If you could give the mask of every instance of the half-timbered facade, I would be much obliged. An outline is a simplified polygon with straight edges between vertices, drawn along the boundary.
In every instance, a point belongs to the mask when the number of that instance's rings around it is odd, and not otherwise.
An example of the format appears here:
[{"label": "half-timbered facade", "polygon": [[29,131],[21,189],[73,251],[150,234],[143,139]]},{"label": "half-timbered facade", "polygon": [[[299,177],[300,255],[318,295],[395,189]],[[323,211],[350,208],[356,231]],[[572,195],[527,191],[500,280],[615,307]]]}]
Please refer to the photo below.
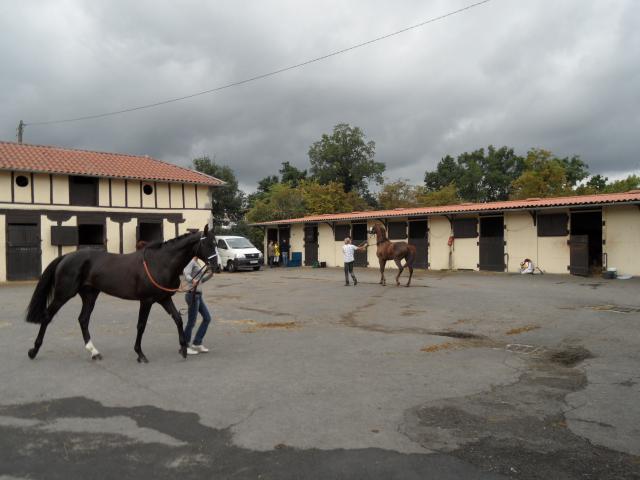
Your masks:
[{"label": "half-timbered facade", "polygon": [[165,240],[183,233],[192,228],[201,228],[210,221],[211,207],[210,189],[224,185],[222,181],[208,175],[148,157],[4,142],[0,142],[0,249],[0,281],[34,279],[57,256],[82,248],[97,248],[116,253],[134,252],[137,240]]}]

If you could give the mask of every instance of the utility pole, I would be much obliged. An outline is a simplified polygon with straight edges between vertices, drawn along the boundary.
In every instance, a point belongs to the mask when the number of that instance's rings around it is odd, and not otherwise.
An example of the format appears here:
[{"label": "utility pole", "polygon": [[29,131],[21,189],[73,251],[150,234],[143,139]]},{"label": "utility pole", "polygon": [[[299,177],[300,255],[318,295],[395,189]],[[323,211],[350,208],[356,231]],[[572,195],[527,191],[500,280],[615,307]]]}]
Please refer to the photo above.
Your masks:
[{"label": "utility pole", "polygon": [[20,120],[18,125],[17,132],[17,140],[19,144],[22,144],[23,138],[24,127],[26,126],[24,122],[21,120]]}]

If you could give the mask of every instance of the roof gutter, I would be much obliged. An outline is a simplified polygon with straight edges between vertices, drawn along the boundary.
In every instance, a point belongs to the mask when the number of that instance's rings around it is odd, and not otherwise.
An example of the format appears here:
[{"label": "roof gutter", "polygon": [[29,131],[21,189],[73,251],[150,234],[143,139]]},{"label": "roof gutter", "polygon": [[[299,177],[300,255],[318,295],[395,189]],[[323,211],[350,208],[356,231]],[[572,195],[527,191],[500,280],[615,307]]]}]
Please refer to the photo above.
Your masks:
[{"label": "roof gutter", "polygon": [[218,184],[213,184],[183,180],[171,180],[156,178],[144,178],[125,176],[104,175],[68,172],[49,170],[8,168],[0,167],[0,171],[13,172],[26,172],[44,174],[73,176],[110,179],[129,180],[145,182],[159,182],[181,184],[189,184],[215,188],[228,186],[228,183],[216,178],[198,171],[198,173],[221,182]]},{"label": "roof gutter", "polygon": [[286,220],[280,220],[272,222],[264,222],[249,224],[251,226],[266,226],[299,223],[321,223],[329,221],[377,220],[381,218],[388,218],[405,217],[409,218],[416,217],[426,217],[474,214],[486,213],[507,212],[536,211],[581,208],[601,208],[606,206],[623,205],[631,205],[640,206],[640,201],[615,201],[613,202],[574,204],[537,207],[531,206],[527,207],[507,208],[455,211],[451,210],[446,210],[435,213],[425,213],[423,212],[410,214],[380,215],[375,215],[363,217],[332,218],[328,216],[326,219],[309,219],[301,218]]}]

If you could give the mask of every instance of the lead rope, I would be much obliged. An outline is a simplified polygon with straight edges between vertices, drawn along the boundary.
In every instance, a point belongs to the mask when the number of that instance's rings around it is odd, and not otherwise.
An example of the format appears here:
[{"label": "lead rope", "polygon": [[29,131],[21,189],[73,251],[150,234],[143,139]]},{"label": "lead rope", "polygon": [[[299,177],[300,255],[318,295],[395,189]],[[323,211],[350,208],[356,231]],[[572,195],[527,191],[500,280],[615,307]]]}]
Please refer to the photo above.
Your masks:
[{"label": "lead rope", "polygon": [[[143,250],[143,266],[148,278],[152,284],[157,288],[164,291],[172,293],[192,293],[197,287],[209,268],[209,264],[208,263],[202,266],[196,274],[196,277],[199,277],[196,282],[191,288],[187,289],[182,289],[181,287],[175,288],[171,288],[165,287],[156,282],[151,273],[148,266],[146,259],[146,246]],[[216,257],[218,253],[215,253],[207,258],[210,260]],[[200,242],[205,238],[207,237],[201,237]],[[199,242],[198,249],[199,250],[201,244]]]}]

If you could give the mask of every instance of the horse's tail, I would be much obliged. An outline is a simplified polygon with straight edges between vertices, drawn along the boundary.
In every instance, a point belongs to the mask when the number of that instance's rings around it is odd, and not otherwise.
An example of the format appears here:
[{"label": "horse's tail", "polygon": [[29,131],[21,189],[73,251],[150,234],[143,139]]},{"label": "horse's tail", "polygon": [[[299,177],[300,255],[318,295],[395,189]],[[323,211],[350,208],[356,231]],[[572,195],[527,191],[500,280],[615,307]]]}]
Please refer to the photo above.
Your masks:
[{"label": "horse's tail", "polygon": [[42,274],[37,284],[27,309],[25,320],[30,323],[41,324],[47,315],[46,310],[48,303],[52,296],[55,283],[55,273],[58,265],[65,256],[60,256],[53,260],[46,268]]},{"label": "horse's tail", "polygon": [[406,266],[408,266],[412,270],[413,266],[415,260],[416,254],[416,249],[415,245],[408,244],[406,260]]}]

